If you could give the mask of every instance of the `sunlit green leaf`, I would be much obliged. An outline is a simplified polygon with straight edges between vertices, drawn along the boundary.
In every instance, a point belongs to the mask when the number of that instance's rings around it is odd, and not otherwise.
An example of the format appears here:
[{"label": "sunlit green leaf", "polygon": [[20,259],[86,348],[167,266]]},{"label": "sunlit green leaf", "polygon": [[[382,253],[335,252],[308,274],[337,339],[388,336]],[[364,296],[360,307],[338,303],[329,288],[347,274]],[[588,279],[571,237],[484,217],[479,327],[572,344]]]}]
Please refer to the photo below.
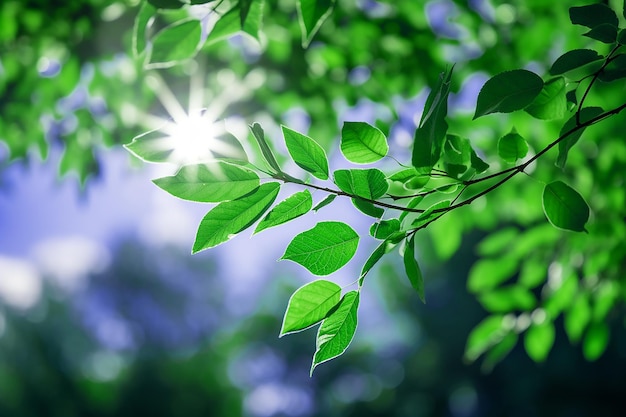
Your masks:
[{"label": "sunlit green leaf", "polygon": [[517,69],[500,73],[488,80],[479,92],[474,119],[478,118],[485,115],[498,112],[507,113],[523,109],[532,103],[540,93],[543,87],[543,82],[541,78],[533,72],[521,69]]},{"label": "sunlit green leaf", "polygon": [[387,154],[389,148],[386,137],[380,130],[375,127],[363,122],[345,122],[343,126],[340,147],[341,151],[348,161],[355,163],[364,164],[375,162],[379,160]]},{"label": "sunlit green leaf", "polygon": [[587,295],[581,292],[574,300],[564,316],[564,326],[570,342],[575,343],[581,339],[584,331],[591,319],[592,314]]},{"label": "sunlit green leaf", "polygon": [[171,194],[182,199],[200,202],[219,202],[236,199],[250,192],[259,186],[259,177],[253,171],[223,162],[215,162],[211,163],[184,166],[173,176],[165,177],[153,180],[156,185]]},{"label": "sunlit green leaf", "polygon": [[149,21],[156,13],[156,9],[148,2],[143,2],[134,21],[133,29],[132,46],[133,53],[135,57],[139,56],[145,50],[147,41],[146,40],[146,33]]},{"label": "sunlit green leaf", "polygon": [[216,246],[227,241],[250,226],[263,215],[277,197],[280,187],[279,183],[273,182],[263,184],[248,195],[235,200],[220,203],[207,213],[200,223],[196,236],[192,251],[194,253]]},{"label": "sunlit green leaf", "polygon": [[355,195],[367,199],[374,200],[383,196],[387,191],[389,186],[384,173],[377,169],[351,169],[347,170],[336,170],[333,174],[335,184],[343,191],[351,195]]},{"label": "sunlit green leaf", "polygon": [[479,301],[483,306],[487,310],[494,313],[505,313],[513,311],[526,311],[532,309],[536,304],[536,300],[532,292],[522,286],[514,285],[502,287],[487,292],[481,293],[479,297]]},{"label": "sunlit green leaf", "polygon": [[516,162],[517,160],[525,157],[528,151],[528,145],[525,139],[515,131],[512,131],[499,139],[497,146],[499,155],[505,162],[512,163]]},{"label": "sunlit green leaf", "polygon": [[370,228],[370,234],[377,239],[383,240],[387,238],[396,232],[400,231],[400,220],[393,218],[395,219],[382,220],[373,224]]},{"label": "sunlit green leaf", "polygon": [[524,109],[529,114],[536,118],[544,120],[559,119],[564,117],[567,111],[566,86],[564,77],[556,77],[544,83],[544,85],[540,93],[530,105]]},{"label": "sunlit green leaf", "polygon": [[593,62],[602,60],[603,57],[593,50],[587,49],[576,49],[567,52],[558,58],[551,67],[549,72],[553,75],[560,75],[572,70]]},{"label": "sunlit green leaf", "polygon": [[328,313],[339,303],[341,296],[341,287],[334,283],[326,280],[316,280],[305,285],[296,290],[290,298],[284,317],[279,337],[306,329],[318,323],[325,318]]},{"label": "sunlit green leaf", "polygon": [[534,323],[529,327],[525,334],[524,341],[524,346],[526,351],[530,358],[537,362],[543,362],[547,357],[553,345],[555,337],[555,331],[553,323],[549,320],[545,319],[541,324]]},{"label": "sunlit green leaf", "polygon": [[543,206],[544,212],[549,221],[556,227],[568,230],[577,231],[585,231],[584,227],[588,220],[589,216],[589,207],[581,195],[572,188],[561,181],[555,181],[546,185],[543,194]]},{"label": "sunlit green leaf", "polygon": [[381,258],[395,248],[400,241],[406,236],[406,232],[396,232],[390,236],[379,245],[372,253],[368,258],[362,268],[358,284],[360,288],[363,283],[365,277]]},{"label": "sunlit green leaf", "polygon": [[414,228],[419,228],[431,222],[435,219],[442,215],[443,212],[439,210],[447,209],[450,205],[450,200],[444,200],[430,206],[414,220],[410,225]]},{"label": "sunlit green leaf", "polygon": [[264,130],[262,128],[258,123],[255,123],[249,127],[259,146],[265,161],[275,172],[281,172],[281,169],[278,164],[274,155],[265,138]]},{"label": "sunlit green leaf", "polygon": [[258,224],[254,233],[257,233],[265,229],[279,225],[287,222],[303,215],[310,211],[312,207],[312,200],[311,193],[307,190],[303,190],[287,198],[274,207]]},{"label": "sunlit green leaf", "polygon": [[406,242],[405,250],[403,256],[405,271],[413,288],[414,288],[422,302],[425,303],[425,294],[423,277],[418,263],[415,258],[415,249],[414,234]]},{"label": "sunlit green leaf", "polygon": [[518,229],[514,227],[507,227],[490,234],[478,243],[477,252],[482,256],[490,256],[502,253],[508,251],[510,245],[515,239],[519,233]]},{"label": "sunlit green leaf", "polygon": [[312,374],[315,368],[322,363],[337,357],[344,353],[353,339],[357,326],[357,317],[360,295],[359,291],[350,291],[344,295],[334,312],[324,319],[318,331],[316,342],[317,349],[314,355],[310,373]]},{"label": "sunlit green leaf", "polygon": [[328,161],[325,153],[323,149],[319,144],[309,137],[293,130],[285,126],[282,126],[282,131],[288,151],[295,163],[303,169],[309,172],[318,178],[324,180],[328,179]]},{"label": "sunlit green leaf", "polygon": [[193,19],[191,20],[181,21],[168,26],[157,33],[152,40],[152,49],[149,62],[151,67],[165,67],[174,65],[180,61],[192,58],[196,53],[199,46],[201,35],[201,23],[197,20]]},{"label": "sunlit green leaf", "polygon": [[358,246],[359,236],[351,227],[344,223],[332,221],[328,221],[319,223],[311,229],[297,235],[290,243],[281,259],[291,260],[303,266],[315,275],[329,275],[344,266],[354,255]]},{"label": "sunlit green leaf", "polygon": [[493,289],[513,276],[517,270],[517,263],[510,258],[488,259],[482,259],[475,263],[470,272],[467,285],[469,291],[475,293],[484,292]]},{"label": "sunlit green leaf", "polygon": [[464,356],[470,361],[474,361],[492,346],[501,341],[509,331],[506,325],[504,316],[500,315],[492,315],[487,317],[476,326],[470,333],[467,339]]},{"label": "sunlit green leaf", "polygon": [[333,10],[336,0],[298,0],[297,3],[298,16],[302,34],[302,46],[306,48],[325,20],[329,17]]},{"label": "sunlit green leaf", "polygon": [[321,201],[314,207],[313,206],[313,211],[317,211],[333,202],[334,200],[337,196],[336,194],[330,194]]},{"label": "sunlit green leaf", "polygon": [[384,209],[368,201],[364,200],[360,198],[352,198],[351,200],[353,204],[358,210],[367,215],[376,218],[380,218],[384,215],[385,211]]}]

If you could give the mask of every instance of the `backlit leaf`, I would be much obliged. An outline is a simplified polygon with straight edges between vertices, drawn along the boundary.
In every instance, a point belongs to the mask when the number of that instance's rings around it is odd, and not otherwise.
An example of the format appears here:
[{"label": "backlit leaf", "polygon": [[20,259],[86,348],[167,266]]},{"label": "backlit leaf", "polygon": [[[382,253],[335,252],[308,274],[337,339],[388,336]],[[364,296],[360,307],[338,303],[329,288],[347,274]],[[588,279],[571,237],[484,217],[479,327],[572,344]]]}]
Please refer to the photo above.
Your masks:
[{"label": "backlit leaf", "polygon": [[295,163],[303,169],[309,172],[318,178],[324,180],[328,179],[328,161],[325,153],[323,149],[319,144],[309,137],[293,130],[285,126],[282,126],[283,134],[288,151]]},{"label": "backlit leaf", "polygon": [[258,123],[255,123],[249,127],[259,146],[265,161],[276,173],[281,172],[281,168],[280,168],[270,147],[265,138],[264,130],[262,128]]},{"label": "backlit leaf", "polygon": [[343,126],[340,147],[343,154],[349,162],[364,164],[375,162],[379,160],[386,155],[389,149],[385,135],[379,129],[364,122],[345,122]]},{"label": "backlit leaf", "polygon": [[312,206],[312,198],[309,190],[304,190],[299,192],[298,192],[279,203],[259,222],[254,233],[257,233],[265,229],[285,223],[305,214],[311,210]]},{"label": "backlit leaf", "polygon": [[396,232],[390,236],[377,247],[368,258],[364,264],[362,268],[358,284],[360,288],[363,284],[364,278],[381,258],[395,248],[400,241],[406,236],[406,232]]},{"label": "backlit leaf", "polygon": [[425,303],[425,294],[423,278],[419,265],[415,257],[415,250],[414,235],[407,240],[405,250],[403,255],[403,259],[406,273],[413,288],[414,288],[422,302]]},{"label": "backlit leaf", "polygon": [[566,84],[563,77],[556,77],[544,83],[544,85],[540,93],[530,105],[524,109],[529,114],[536,118],[544,120],[559,119],[564,117],[567,111]]},{"label": "backlit leaf", "polygon": [[335,184],[343,191],[351,195],[355,195],[367,199],[374,200],[383,196],[387,192],[389,185],[383,172],[377,169],[350,169],[348,170],[336,170],[333,174]]},{"label": "backlit leaf", "polygon": [[383,240],[387,238],[396,232],[400,231],[400,220],[393,218],[395,219],[383,220],[373,224],[370,228],[370,234],[377,239]]},{"label": "backlit leaf", "polygon": [[180,61],[192,58],[196,53],[198,49],[201,37],[201,23],[197,20],[193,19],[175,23],[166,27],[157,33],[152,40],[152,48],[149,67],[166,67],[174,65]]},{"label": "backlit leaf", "polygon": [[341,287],[334,283],[326,280],[316,280],[305,285],[296,290],[290,298],[284,317],[280,333],[280,337],[309,328],[324,319],[329,312],[339,303],[341,296]]},{"label": "backlit leaf", "polygon": [[471,331],[467,339],[464,356],[470,361],[475,361],[478,357],[484,353],[492,346],[500,342],[505,337],[509,330],[505,324],[505,318],[501,315],[493,315],[485,318]]},{"label": "backlit leaf", "polygon": [[313,211],[317,212],[317,211],[333,202],[334,200],[337,196],[337,194],[330,194],[321,201],[314,207],[313,206]]},{"label": "backlit leaf", "polygon": [[156,185],[171,194],[182,199],[200,202],[219,202],[236,199],[259,187],[259,177],[253,171],[223,162],[214,162],[212,163],[184,166],[173,176],[165,177],[153,180]]},{"label": "backlit leaf", "polygon": [[541,91],[543,86],[543,82],[541,78],[533,72],[522,69],[517,69],[500,73],[488,80],[479,92],[475,114],[473,118],[476,119],[485,115],[498,112],[507,113],[522,109],[531,104]]},{"label": "backlit leaf", "polygon": [[589,207],[581,195],[572,188],[561,181],[556,181],[546,185],[543,194],[543,206],[544,212],[550,223],[559,228],[575,231],[585,231],[584,227],[589,217]]},{"label": "backlit leaf", "polygon": [[536,362],[543,362],[547,357],[553,345],[555,338],[555,331],[553,323],[549,320],[545,319],[541,324],[534,323],[529,327],[525,334],[524,341],[524,346],[528,356]]},{"label": "backlit leaf", "polygon": [[298,0],[297,5],[298,17],[302,35],[302,46],[306,48],[323,23],[331,14],[336,1],[337,0]]},{"label": "backlit leaf", "polygon": [[508,258],[488,259],[478,260],[471,269],[467,283],[468,290],[473,293],[485,292],[493,289],[513,276],[517,270],[517,263]]},{"label": "backlit leaf", "polygon": [[590,361],[594,361],[600,357],[605,351],[609,341],[610,333],[608,326],[603,322],[598,322],[592,324],[588,329],[583,341],[583,353],[586,359]]},{"label": "backlit leaf", "polygon": [[220,203],[207,213],[200,223],[193,246],[192,253],[196,253],[202,250],[213,247],[225,242],[250,226],[263,215],[277,197],[280,187],[279,183],[275,182],[269,182],[262,185],[249,194],[245,196],[235,200]]},{"label": "backlit leaf", "polygon": [[357,317],[360,295],[359,291],[350,291],[344,295],[334,312],[324,319],[318,331],[316,342],[317,349],[314,355],[310,373],[312,374],[315,368],[322,363],[337,357],[344,353],[353,339],[357,326]]},{"label": "backlit leaf", "polygon": [[146,34],[149,22],[156,13],[156,9],[148,2],[143,2],[134,21],[133,29],[132,46],[133,55],[136,57],[143,53],[146,47]]},{"label": "backlit leaf", "polygon": [[571,343],[577,343],[581,338],[584,331],[591,320],[592,312],[587,295],[581,291],[573,301],[564,316],[564,327]]},{"label": "backlit leaf", "polygon": [[505,162],[512,163],[525,157],[528,151],[528,145],[525,139],[515,131],[513,131],[500,138],[497,145],[499,155]]},{"label": "backlit leaf", "polygon": [[281,259],[291,260],[303,266],[315,275],[329,275],[344,266],[354,255],[358,246],[359,236],[351,227],[344,223],[332,221],[319,222],[311,229],[297,235],[290,243]]}]

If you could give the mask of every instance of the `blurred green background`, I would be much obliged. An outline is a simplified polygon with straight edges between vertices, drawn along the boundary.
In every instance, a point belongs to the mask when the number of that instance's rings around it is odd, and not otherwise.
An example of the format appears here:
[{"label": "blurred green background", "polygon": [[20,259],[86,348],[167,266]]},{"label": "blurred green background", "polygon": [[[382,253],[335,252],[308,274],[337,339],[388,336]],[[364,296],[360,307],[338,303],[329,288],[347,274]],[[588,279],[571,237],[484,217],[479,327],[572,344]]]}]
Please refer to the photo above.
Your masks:
[{"label": "blurred green background", "polygon": [[[522,66],[543,73],[563,51],[587,45],[568,18],[567,8],[577,3],[540,1],[401,1],[341,0],[307,49],[302,48],[294,3],[286,0],[266,1],[260,43],[242,33],[203,46],[194,59],[169,68],[145,69],[144,57],[133,55],[133,29],[140,2],[68,1],[61,5],[35,0],[0,3],[0,416],[472,416],[621,416],[626,408],[626,342],[622,303],[606,314],[611,336],[603,355],[592,363],[564,330],[562,316],[555,317],[556,339],[545,363],[534,363],[519,342],[501,363],[463,360],[468,333],[489,313],[466,288],[467,275],[479,256],[478,244],[489,232],[513,225],[524,231],[534,229],[543,216],[537,204],[499,205],[512,196],[531,196],[537,185],[516,181],[488,202],[496,207],[466,210],[420,237],[420,261],[425,270],[427,302],[424,306],[411,290],[398,262],[382,263],[365,286],[356,338],[344,356],[318,368],[311,379],[308,375],[314,344],[312,331],[277,339],[288,296],[310,278],[294,265],[276,263],[288,241],[289,230],[268,231],[251,239],[243,235],[218,250],[189,255],[196,226],[207,209],[168,197],[149,180],[172,169],[141,165],[119,146],[152,126],[150,116],[169,117],[168,90],[184,108],[197,90],[204,91],[201,105],[218,105],[236,137],[246,139],[245,123],[261,122],[270,136],[277,137],[280,122],[307,133],[337,157],[336,141],[342,120],[360,120],[377,124],[389,137],[393,154],[405,158],[428,90],[446,66],[456,62],[451,103],[451,129],[466,132],[478,147],[509,131],[511,122],[528,135],[536,150],[557,134],[563,122],[534,124],[518,115],[470,123],[477,92],[489,75]],[[594,269],[610,264],[623,287],[623,175],[625,146],[618,143],[591,165],[586,163],[598,148],[593,139],[570,157],[577,169],[564,174],[593,194],[592,178],[612,192],[596,194],[599,218],[606,218],[613,237],[599,236]],[[560,259],[566,262],[583,239],[551,234],[517,258],[541,259],[544,276],[551,261],[543,244],[562,239]],[[160,12],[150,33],[191,13],[208,31],[214,21],[206,5]],[[625,89],[603,86],[596,98],[608,107],[623,100]],[[337,211],[365,231],[367,227],[348,204]],[[595,136],[623,134],[623,123],[610,121]],[[352,262],[337,280],[350,283],[360,268]],[[554,167],[537,168],[537,178],[554,176]],[[358,250],[363,260],[374,246],[370,241]]]}]

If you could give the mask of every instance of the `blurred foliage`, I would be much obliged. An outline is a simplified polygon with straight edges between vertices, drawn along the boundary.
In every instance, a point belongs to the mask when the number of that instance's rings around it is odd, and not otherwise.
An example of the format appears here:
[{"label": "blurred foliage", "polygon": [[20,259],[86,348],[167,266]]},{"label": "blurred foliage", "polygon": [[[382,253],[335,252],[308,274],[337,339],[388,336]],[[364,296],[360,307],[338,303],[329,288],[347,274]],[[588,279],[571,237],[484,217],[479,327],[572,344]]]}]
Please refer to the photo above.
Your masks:
[{"label": "blurred foliage", "polygon": [[[236,85],[246,85],[252,91],[225,106],[224,115],[275,123],[268,136],[279,136],[278,123],[299,124],[333,156],[342,121],[355,118],[375,124],[389,137],[393,155],[410,156],[411,142],[429,86],[435,85],[442,70],[455,63],[450,92],[450,131],[464,134],[494,169],[511,167],[498,158],[498,139],[515,130],[528,141],[529,153],[536,153],[557,138],[565,120],[539,122],[522,112],[472,121],[477,91],[490,76],[521,67],[547,75],[554,61],[566,51],[588,47],[606,56],[611,46],[581,35],[588,30],[571,24],[567,10],[579,2],[515,1],[498,4],[482,1],[395,1],[339,0],[307,48],[303,48],[295,3],[287,0],[265,0],[260,32],[233,33],[232,26],[222,27],[224,35],[189,50],[196,55],[181,64],[147,67],[150,44],[169,25],[190,17],[207,30],[216,20],[208,8],[218,6],[224,13],[237,5],[228,1],[160,10],[156,19],[135,19],[149,3],[89,1],[55,5],[39,1],[4,1],[0,6],[0,140],[9,152],[0,156],[2,164],[47,157],[52,149],[60,149],[59,174],[75,173],[83,184],[98,173],[103,148],[125,143],[147,127],[144,114],[168,117],[167,105],[157,100],[157,75],[185,103],[190,74],[199,74],[209,91],[229,91]],[[518,378],[519,392],[534,392],[552,413],[527,410],[527,415],[566,415],[571,408],[550,402],[556,397],[571,405],[590,397],[572,395],[576,387],[568,366],[574,362],[584,375],[612,375],[608,378],[590,377],[588,386],[615,402],[614,390],[621,385],[615,373],[622,368],[626,256],[626,196],[624,180],[626,149],[623,139],[623,118],[619,116],[590,127],[570,154],[564,170],[555,167],[556,153],[552,151],[531,166],[526,176],[519,176],[473,204],[440,219],[415,237],[419,257],[436,277],[439,262],[446,261],[455,286],[487,279],[488,284],[469,289],[488,316],[470,299],[458,305],[451,302],[455,293],[438,292],[439,280],[425,281],[429,307],[409,309],[433,319],[425,324],[432,338],[460,318],[473,321],[444,336],[465,339],[473,326],[464,355],[470,362],[485,354],[482,367],[493,372],[484,384],[496,387],[506,373],[522,373],[530,367],[520,358],[522,346],[533,360],[545,361],[542,382],[553,378],[570,387],[551,396],[548,381],[541,387],[527,376]],[[402,394],[391,388],[376,397],[375,403],[355,401],[345,413],[392,415],[447,415],[454,370],[445,367],[461,356],[462,351],[447,352],[444,342],[405,352],[408,359],[402,390],[428,386],[423,403],[392,407]],[[34,326],[16,316],[12,330],[33,328],[14,340],[29,340],[28,359],[19,359],[20,349],[6,342],[3,383],[14,393],[5,407],[7,415],[41,415],[41,410],[18,414],[20,400],[39,382],[31,357],[41,357],[52,387],[63,387],[64,361],[52,342],[54,326]],[[86,380],[62,392],[86,391],[86,407],[58,415],[107,413],[107,408],[123,414],[137,413],[140,403],[110,404],[125,377],[130,391],[155,393],[157,380],[147,358],[110,386]],[[561,179],[584,195],[592,211],[587,233],[570,233],[547,225],[541,204],[542,184]],[[192,379],[219,355],[210,347],[178,364],[174,358],[157,371]],[[609,109],[624,104],[624,80],[597,83],[585,103]],[[401,313],[418,298],[407,287],[379,285],[387,301]],[[232,387],[217,382],[206,385],[202,395],[236,399],[239,394]],[[471,251],[477,235],[485,238],[474,247],[479,259],[469,268],[458,267],[459,251]],[[69,411],[62,395],[43,390],[40,405],[61,401],[52,408]],[[356,372],[365,373],[372,358],[357,352],[349,354]],[[384,280],[396,265],[380,265],[376,282]],[[244,343],[233,335],[223,349],[236,351]],[[245,329],[262,329],[262,314],[249,321]],[[271,317],[266,334],[277,334],[279,319]],[[520,398],[494,397],[505,409]],[[324,371],[318,383],[336,380],[332,370]],[[137,33],[142,34],[147,52],[137,47]],[[608,1],[614,10],[623,11],[622,1]],[[155,408],[173,415],[174,404]],[[518,359],[493,366],[508,354]],[[583,363],[578,351],[588,360],[598,360],[594,366]],[[289,342],[281,341],[281,351],[291,352]],[[438,296],[445,300],[446,309],[437,308]],[[60,307],[61,321],[72,320]],[[563,340],[582,346],[573,351]],[[467,381],[458,379],[461,396]],[[224,370],[218,370],[216,381],[224,379]],[[247,331],[245,344],[254,339]],[[490,415],[489,408],[476,415]],[[423,380],[427,374],[437,382]]]}]

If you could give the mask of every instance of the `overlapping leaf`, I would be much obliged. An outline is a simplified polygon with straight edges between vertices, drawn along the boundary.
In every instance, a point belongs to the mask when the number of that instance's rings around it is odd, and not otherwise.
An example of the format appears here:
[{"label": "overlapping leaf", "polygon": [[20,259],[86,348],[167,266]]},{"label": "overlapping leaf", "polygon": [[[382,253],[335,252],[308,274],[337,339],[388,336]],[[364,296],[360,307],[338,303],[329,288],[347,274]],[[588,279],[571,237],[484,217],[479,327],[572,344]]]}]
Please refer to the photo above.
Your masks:
[{"label": "overlapping leaf", "polygon": [[201,37],[201,23],[197,20],[193,19],[191,20],[181,21],[168,26],[157,33],[152,40],[152,49],[150,57],[150,67],[165,67],[174,65],[179,62],[194,57],[198,49]]},{"label": "overlapping leaf", "polygon": [[302,34],[302,46],[306,48],[325,20],[329,17],[333,10],[336,0],[298,0],[297,3],[298,16]]},{"label": "overlapping leaf", "polygon": [[325,151],[319,144],[309,137],[293,130],[283,125],[282,129],[286,145],[289,153],[296,164],[316,177],[323,180],[328,179],[328,162]]},{"label": "overlapping leaf", "polygon": [[561,181],[554,181],[545,186],[543,194],[543,204],[544,212],[549,221],[556,227],[568,230],[577,231],[585,231],[584,227],[588,220],[589,216],[589,207],[581,195],[572,188]]},{"label": "overlapping leaf", "polygon": [[284,317],[279,337],[306,329],[318,323],[325,318],[328,313],[339,303],[341,296],[341,287],[334,283],[326,280],[316,280],[301,287],[291,296]]},{"label": "overlapping leaf", "polygon": [[385,135],[380,130],[375,127],[363,122],[345,122],[343,126],[342,131],[340,147],[341,151],[348,161],[355,163],[364,164],[375,162],[386,156],[389,149]]},{"label": "overlapping leaf", "polygon": [[307,190],[303,190],[289,197],[278,204],[260,221],[256,228],[254,233],[257,233],[268,228],[282,224],[308,213],[312,207],[312,200],[311,193]]},{"label": "overlapping leaf", "polygon": [[532,103],[535,98],[539,95],[543,87],[543,82],[541,78],[533,72],[522,69],[517,69],[500,73],[488,80],[479,92],[474,119],[478,118],[485,115],[498,112],[507,113],[523,109]]}]

